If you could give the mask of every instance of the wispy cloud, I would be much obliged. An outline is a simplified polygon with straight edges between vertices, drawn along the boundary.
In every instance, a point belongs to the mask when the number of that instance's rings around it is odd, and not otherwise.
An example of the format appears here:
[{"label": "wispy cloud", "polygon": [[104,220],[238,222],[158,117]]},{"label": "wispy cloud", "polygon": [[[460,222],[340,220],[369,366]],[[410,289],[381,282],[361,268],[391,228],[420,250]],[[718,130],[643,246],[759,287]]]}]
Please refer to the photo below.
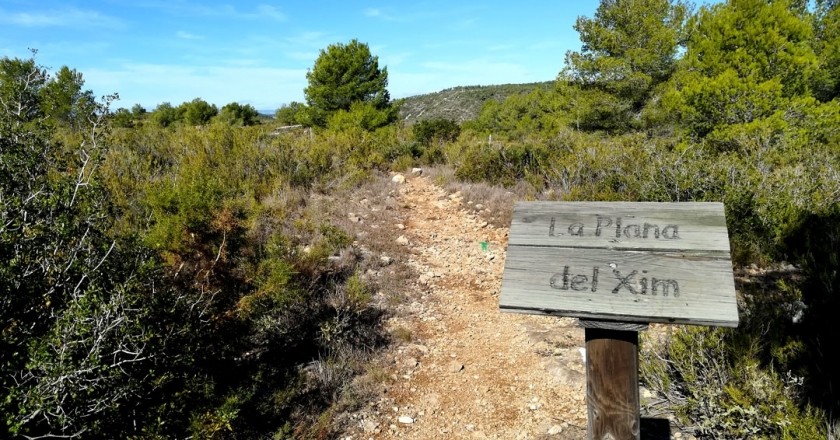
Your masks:
[{"label": "wispy cloud", "polygon": [[98,27],[111,28],[121,28],[125,25],[120,19],[108,16],[93,10],[84,10],[76,8],[64,8],[62,9],[39,10],[12,12],[0,9],[0,23],[28,27],[59,27],[82,28]]},{"label": "wispy cloud", "polygon": [[197,2],[179,1],[175,2],[171,1],[161,1],[153,0],[136,3],[136,6],[159,10],[171,15],[195,17],[197,16],[210,17],[224,17],[232,19],[240,19],[252,20],[259,19],[283,22],[288,20],[287,15],[278,7],[268,4],[259,4],[252,9],[243,9],[233,5],[228,4],[218,5],[209,5]]},{"label": "wispy cloud", "polygon": [[270,18],[276,21],[286,21],[288,18],[280,9],[274,6],[265,4],[261,4],[257,6],[257,13],[263,17]]},{"label": "wispy cloud", "polygon": [[265,35],[253,35],[247,41],[247,48],[237,48],[237,53],[260,57],[269,52],[291,60],[311,62],[317,58],[319,51],[328,45],[339,41],[335,35],[326,32],[309,31],[280,37],[276,37]]},{"label": "wispy cloud", "polygon": [[179,38],[187,40],[201,40],[205,37],[199,35],[190,33],[182,30],[180,30],[176,32],[176,36]]},{"label": "wispy cloud", "polygon": [[380,61],[380,65],[384,64],[390,67],[398,66],[404,63],[412,57],[414,53],[408,52],[398,52],[400,53],[384,54],[379,57]]},{"label": "wispy cloud", "polygon": [[322,47],[326,41],[333,37],[324,32],[313,31],[309,31],[287,37],[284,40],[291,44],[307,47]]},{"label": "wispy cloud", "polygon": [[363,13],[366,17],[375,18],[387,21],[396,21],[397,19],[396,17],[378,8],[368,8],[363,11]]},{"label": "wispy cloud", "polygon": [[472,60],[466,60],[455,62],[447,62],[433,61],[420,64],[426,68],[433,71],[452,72],[461,72],[470,73],[477,76],[493,76],[504,75],[513,73],[517,74],[521,74],[527,71],[524,66],[508,62],[494,61],[483,59],[476,59]]}]

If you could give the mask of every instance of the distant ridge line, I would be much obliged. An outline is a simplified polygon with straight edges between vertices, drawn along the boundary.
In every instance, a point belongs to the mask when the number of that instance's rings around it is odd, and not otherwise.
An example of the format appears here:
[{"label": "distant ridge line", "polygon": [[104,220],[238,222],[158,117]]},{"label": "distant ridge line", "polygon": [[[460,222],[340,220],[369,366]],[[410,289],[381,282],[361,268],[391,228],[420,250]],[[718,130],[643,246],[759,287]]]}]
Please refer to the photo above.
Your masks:
[{"label": "distant ridge line", "polygon": [[436,92],[403,98],[396,101],[401,103],[400,112],[400,117],[406,125],[412,125],[418,121],[444,118],[460,123],[477,118],[484,104],[491,99],[501,102],[512,95],[529,93],[538,89],[550,90],[553,86],[555,81],[540,82],[517,84],[458,86],[449,88]]}]

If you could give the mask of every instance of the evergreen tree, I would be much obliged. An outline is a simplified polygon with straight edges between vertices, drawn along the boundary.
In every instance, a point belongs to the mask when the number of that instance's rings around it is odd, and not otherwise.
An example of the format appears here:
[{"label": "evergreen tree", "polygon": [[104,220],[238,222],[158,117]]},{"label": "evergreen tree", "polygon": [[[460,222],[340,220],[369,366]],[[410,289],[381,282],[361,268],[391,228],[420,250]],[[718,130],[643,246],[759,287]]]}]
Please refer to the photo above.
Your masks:
[{"label": "evergreen tree", "polygon": [[723,131],[737,130],[734,126],[753,122],[770,116],[778,110],[789,106],[792,98],[809,96],[809,85],[817,67],[817,59],[810,45],[812,29],[798,5],[788,0],[732,0],[701,9],[694,23],[683,62],[683,68],[675,79],[673,93],[667,98],[674,111],[697,137],[717,131],[722,139],[728,137]]},{"label": "evergreen tree", "polygon": [[156,107],[151,114],[150,119],[156,125],[160,127],[167,127],[177,122],[180,118],[179,111],[168,102],[163,102]]},{"label": "evergreen tree", "polygon": [[259,112],[250,104],[243,105],[236,102],[232,102],[222,107],[217,116],[218,119],[231,125],[248,126],[259,124]]},{"label": "evergreen tree", "polygon": [[813,89],[815,97],[825,102],[829,101],[840,96],[840,1],[834,0],[818,0],[816,5],[814,49],[818,57],[819,69],[815,75]]},{"label": "evergreen tree", "polygon": [[684,30],[689,7],[680,0],[602,0],[593,18],[579,17],[574,27],[579,33],[583,44],[581,52],[567,52],[565,70],[561,73],[558,91],[564,100],[573,104],[575,128],[621,131],[638,125],[637,117],[657,86],[670,78],[675,69],[677,51],[684,39]]},{"label": "evergreen tree", "polygon": [[377,56],[372,55],[367,44],[354,39],[346,44],[334,44],[321,51],[312,69],[307,72],[308,85],[304,91],[307,102],[313,112],[311,124],[324,126],[330,114],[340,110],[349,111],[353,103],[361,102],[370,104],[378,110],[384,110],[389,106],[388,79],[387,66],[380,69]]},{"label": "evergreen tree", "polygon": [[645,102],[652,88],[670,78],[675,68],[675,59],[679,45],[682,41],[684,25],[688,12],[687,5],[679,1],[673,3],[668,0],[603,0],[597,8],[594,18],[579,17],[574,27],[579,33],[583,44],[581,52],[569,52],[566,59],[567,67],[566,73],[571,80],[583,86],[601,89],[631,102],[634,109],[638,110]]},{"label": "evergreen tree", "polygon": [[207,124],[212,118],[218,114],[218,110],[216,106],[208,103],[200,98],[196,98],[191,101],[183,103],[178,109],[179,114],[183,115],[183,119],[187,124],[196,126]]},{"label": "evergreen tree", "polygon": [[95,99],[91,90],[83,90],[84,82],[82,74],[64,65],[54,77],[50,78],[41,90],[42,98],[41,106],[47,116],[51,121],[59,126],[68,127],[75,129],[80,129],[90,124],[95,116]]}]

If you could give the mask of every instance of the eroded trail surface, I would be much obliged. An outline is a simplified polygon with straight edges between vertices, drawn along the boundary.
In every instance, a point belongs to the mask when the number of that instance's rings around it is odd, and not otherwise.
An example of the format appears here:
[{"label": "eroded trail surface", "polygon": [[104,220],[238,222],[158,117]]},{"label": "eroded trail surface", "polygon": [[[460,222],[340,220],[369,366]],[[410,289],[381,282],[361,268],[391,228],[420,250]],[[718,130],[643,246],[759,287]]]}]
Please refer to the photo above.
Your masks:
[{"label": "eroded trail surface", "polygon": [[354,426],[342,439],[576,439],[586,437],[585,375],[580,349],[583,345],[583,332],[572,319],[500,313],[498,304],[508,231],[489,225],[471,211],[463,210],[459,193],[449,194],[425,177],[413,177],[398,186],[400,209],[394,227],[398,228],[408,261],[420,275],[412,285],[409,298],[388,324],[393,333],[405,335],[390,353],[382,397],[354,415]]}]

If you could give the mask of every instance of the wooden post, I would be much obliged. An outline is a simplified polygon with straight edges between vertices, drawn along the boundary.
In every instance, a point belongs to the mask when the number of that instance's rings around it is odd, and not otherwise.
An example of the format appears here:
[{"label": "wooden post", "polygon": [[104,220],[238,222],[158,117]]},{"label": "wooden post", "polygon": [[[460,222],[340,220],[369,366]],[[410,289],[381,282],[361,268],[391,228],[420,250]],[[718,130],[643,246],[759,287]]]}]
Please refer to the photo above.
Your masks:
[{"label": "wooden post", "polygon": [[597,328],[585,328],[586,355],[587,403],[588,415],[587,440],[640,440],[640,407],[638,377],[638,332]]}]

